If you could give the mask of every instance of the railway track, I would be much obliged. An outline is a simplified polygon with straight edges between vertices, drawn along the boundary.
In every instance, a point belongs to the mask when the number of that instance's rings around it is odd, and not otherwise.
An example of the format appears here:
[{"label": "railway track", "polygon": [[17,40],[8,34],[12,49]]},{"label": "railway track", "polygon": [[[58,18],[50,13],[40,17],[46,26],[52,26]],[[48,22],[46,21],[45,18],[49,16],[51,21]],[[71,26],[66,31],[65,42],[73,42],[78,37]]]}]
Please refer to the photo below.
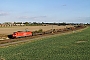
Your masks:
[{"label": "railway track", "polygon": [[[13,45],[21,43],[23,43],[35,40],[39,38],[43,38],[55,35],[55,34],[59,34],[59,35],[63,33],[74,32],[71,30],[66,30],[68,31],[59,32],[47,34],[42,35],[38,35],[30,37],[21,38],[15,39],[11,39],[0,41],[0,47],[6,46]],[[83,28],[78,28],[73,31],[75,31]]]}]

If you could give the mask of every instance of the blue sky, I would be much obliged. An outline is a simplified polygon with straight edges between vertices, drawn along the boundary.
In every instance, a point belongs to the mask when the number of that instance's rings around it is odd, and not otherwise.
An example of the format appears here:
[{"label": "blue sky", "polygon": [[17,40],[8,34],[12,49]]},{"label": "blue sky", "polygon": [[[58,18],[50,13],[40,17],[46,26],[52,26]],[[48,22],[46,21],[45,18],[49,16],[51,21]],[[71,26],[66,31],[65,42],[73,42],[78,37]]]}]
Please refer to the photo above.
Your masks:
[{"label": "blue sky", "polygon": [[90,0],[0,0],[0,22],[22,22],[20,21],[24,22],[28,21],[29,22],[68,22],[75,23],[73,22],[78,23],[90,23]]}]

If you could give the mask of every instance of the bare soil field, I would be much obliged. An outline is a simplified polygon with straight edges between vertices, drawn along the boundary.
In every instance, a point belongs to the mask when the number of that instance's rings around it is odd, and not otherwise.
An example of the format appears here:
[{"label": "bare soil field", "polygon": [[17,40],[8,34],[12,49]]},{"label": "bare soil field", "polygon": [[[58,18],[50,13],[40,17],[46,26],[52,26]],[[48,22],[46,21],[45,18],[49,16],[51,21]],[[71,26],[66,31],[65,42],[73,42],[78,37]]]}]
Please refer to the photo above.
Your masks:
[{"label": "bare soil field", "polygon": [[22,26],[10,27],[0,27],[0,34],[3,34],[7,35],[8,34],[12,34],[13,32],[20,31],[25,31],[25,29],[28,29],[29,31],[33,31],[41,29],[43,29],[43,31],[49,30],[53,28],[54,29],[62,29],[66,27],[73,27],[71,25],[63,26],[51,25],[47,26]]}]

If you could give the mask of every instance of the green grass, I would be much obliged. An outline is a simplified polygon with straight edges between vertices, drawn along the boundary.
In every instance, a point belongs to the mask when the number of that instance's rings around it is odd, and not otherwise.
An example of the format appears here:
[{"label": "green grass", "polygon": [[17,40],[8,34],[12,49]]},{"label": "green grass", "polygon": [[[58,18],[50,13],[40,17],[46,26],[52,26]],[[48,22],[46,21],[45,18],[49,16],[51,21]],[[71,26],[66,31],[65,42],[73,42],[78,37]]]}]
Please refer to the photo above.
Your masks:
[{"label": "green grass", "polygon": [[[81,32],[70,34],[59,36],[57,36],[49,38],[44,38],[44,39],[33,42],[27,43],[20,45],[3,48],[0,48],[0,54],[1,58],[5,59],[6,60],[89,60],[90,58],[90,28],[89,28],[85,30],[84,30]],[[82,42],[83,41],[85,42]]]}]

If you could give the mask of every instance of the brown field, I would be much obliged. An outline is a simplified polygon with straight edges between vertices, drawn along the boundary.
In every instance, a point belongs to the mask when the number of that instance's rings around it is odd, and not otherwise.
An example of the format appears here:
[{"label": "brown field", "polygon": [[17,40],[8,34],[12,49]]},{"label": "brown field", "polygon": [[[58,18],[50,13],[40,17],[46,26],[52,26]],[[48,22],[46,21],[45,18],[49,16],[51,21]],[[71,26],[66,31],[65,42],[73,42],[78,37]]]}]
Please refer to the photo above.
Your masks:
[{"label": "brown field", "polygon": [[43,29],[43,31],[49,30],[53,28],[54,29],[62,29],[66,27],[71,27],[71,25],[66,26],[62,26],[52,25],[54,26],[50,25],[48,26],[22,26],[10,27],[0,27],[0,34],[12,34],[13,32],[20,31],[25,31],[26,28],[31,31],[40,30],[38,29]]}]

